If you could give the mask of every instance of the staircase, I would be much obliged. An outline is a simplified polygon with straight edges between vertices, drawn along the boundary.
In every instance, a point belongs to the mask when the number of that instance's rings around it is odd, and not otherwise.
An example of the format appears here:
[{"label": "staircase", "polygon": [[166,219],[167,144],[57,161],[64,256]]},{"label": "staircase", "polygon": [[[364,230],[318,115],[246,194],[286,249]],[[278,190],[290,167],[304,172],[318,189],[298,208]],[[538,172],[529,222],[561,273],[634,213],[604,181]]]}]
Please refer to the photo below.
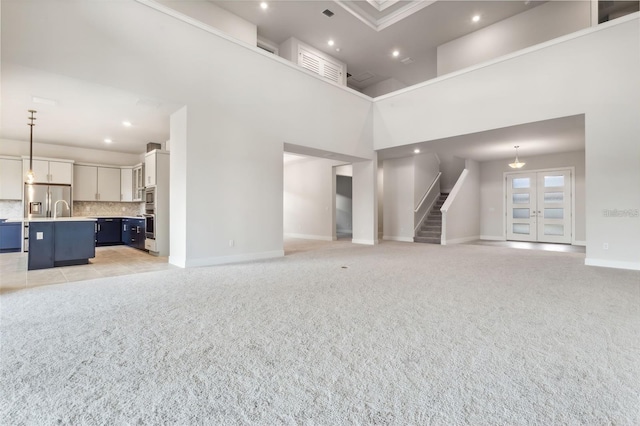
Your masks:
[{"label": "staircase", "polygon": [[441,193],[434,205],[427,215],[417,232],[413,242],[436,244],[441,244],[442,222],[442,214],[440,210],[449,194],[445,194]]}]

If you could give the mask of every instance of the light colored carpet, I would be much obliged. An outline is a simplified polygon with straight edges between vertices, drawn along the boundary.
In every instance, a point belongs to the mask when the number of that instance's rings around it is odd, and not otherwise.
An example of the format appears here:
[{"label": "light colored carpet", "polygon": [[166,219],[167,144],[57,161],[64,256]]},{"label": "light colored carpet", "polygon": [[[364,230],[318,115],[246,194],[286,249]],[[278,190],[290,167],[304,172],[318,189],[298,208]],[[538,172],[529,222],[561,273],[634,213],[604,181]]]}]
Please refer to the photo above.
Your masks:
[{"label": "light colored carpet", "polygon": [[296,242],[288,244],[286,258],[220,267],[165,271],[34,288],[1,295],[1,424],[258,424],[263,425],[422,424],[538,424],[639,425],[640,417],[640,272],[584,267],[584,254],[558,253],[466,245],[441,246],[387,242],[375,247],[355,246],[345,242]]}]

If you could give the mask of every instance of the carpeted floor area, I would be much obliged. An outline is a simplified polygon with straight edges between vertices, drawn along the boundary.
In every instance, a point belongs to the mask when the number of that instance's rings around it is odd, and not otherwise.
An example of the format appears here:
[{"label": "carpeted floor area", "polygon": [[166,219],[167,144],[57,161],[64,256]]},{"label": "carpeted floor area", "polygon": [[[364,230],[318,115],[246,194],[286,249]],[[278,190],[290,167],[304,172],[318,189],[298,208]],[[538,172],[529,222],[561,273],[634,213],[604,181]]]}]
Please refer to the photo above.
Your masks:
[{"label": "carpeted floor area", "polygon": [[1,295],[0,425],[90,424],[343,425],[503,424],[640,425],[640,272],[584,267],[584,253],[559,253],[468,245],[447,246],[386,242],[373,247],[340,242],[290,241],[284,258],[236,265],[156,272],[33,288]]}]

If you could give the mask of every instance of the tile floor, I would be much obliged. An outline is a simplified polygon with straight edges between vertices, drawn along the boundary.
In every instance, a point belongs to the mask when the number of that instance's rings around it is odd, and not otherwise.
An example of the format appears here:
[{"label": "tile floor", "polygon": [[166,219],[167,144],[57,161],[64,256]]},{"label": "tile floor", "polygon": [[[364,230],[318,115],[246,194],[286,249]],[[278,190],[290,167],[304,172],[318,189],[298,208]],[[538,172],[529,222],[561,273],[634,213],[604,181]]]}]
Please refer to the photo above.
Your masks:
[{"label": "tile floor", "polygon": [[90,260],[90,264],[54,268],[31,271],[27,271],[27,253],[8,253],[0,254],[0,292],[13,291],[31,287],[114,276],[176,268],[167,263],[167,257],[157,257],[136,249],[125,246],[96,247],[96,257]]}]

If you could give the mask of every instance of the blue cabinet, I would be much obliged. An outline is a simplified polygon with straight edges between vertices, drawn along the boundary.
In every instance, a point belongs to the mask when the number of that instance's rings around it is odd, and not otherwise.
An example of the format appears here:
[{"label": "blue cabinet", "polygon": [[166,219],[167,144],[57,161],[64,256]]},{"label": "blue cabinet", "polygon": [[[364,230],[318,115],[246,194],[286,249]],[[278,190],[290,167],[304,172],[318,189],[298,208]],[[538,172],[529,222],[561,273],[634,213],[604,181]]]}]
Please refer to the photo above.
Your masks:
[{"label": "blue cabinet", "polygon": [[29,222],[29,241],[28,270],[42,269],[57,266],[84,264],[88,263],[88,259],[95,257],[95,224],[91,221],[62,221],[58,222]]},{"label": "blue cabinet", "polygon": [[145,219],[129,218],[123,218],[121,228],[121,241],[128,246],[143,250],[145,249]]},{"label": "blue cabinet", "polygon": [[13,252],[19,252],[21,249],[21,231],[22,223],[8,223],[2,222],[4,219],[0,223],[0,253]]},{"label": "blue cabinet", "polygon": [[121,228],[121,218],[101,218],[97,220],[96,239],[95,239],[97,247],[98,246],[117,245],[122,243]]}]

